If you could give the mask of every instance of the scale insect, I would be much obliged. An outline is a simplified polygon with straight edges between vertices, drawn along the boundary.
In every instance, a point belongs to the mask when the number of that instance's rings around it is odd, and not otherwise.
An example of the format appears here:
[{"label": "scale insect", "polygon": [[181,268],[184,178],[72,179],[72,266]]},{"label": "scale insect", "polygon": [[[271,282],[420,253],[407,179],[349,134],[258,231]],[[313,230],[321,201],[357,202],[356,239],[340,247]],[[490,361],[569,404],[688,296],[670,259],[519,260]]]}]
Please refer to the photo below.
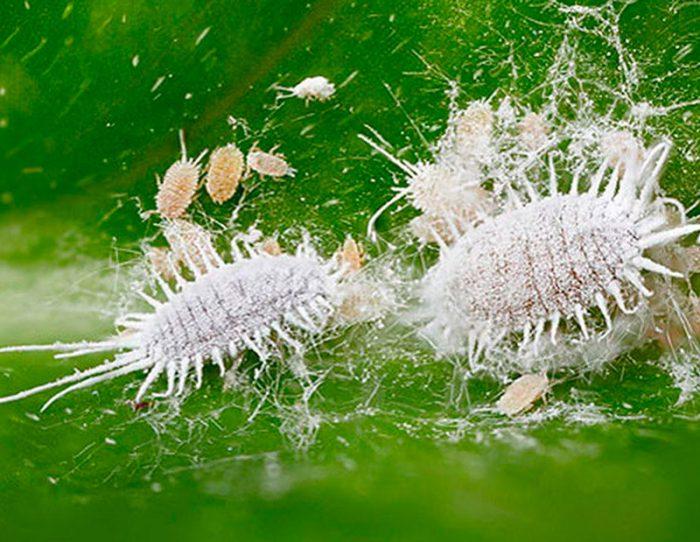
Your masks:
[{"label": "scale insect", "polygon": [[183,129],[179,133],[181,149],[181,157],[168,168],[159,187],[156,197],[156,204],[157,210],[164,218],[173,219],[182,217],[193,200],[199,184],[201,166],[200,162],[208,151],[204,150],[196,159],[188,159]]},{"label": "scale insect", "polygon": [[[634,314],[641,306],[628,307],[629,292],[636,290],[643,299],[651,295],[642,278],[642,271],[673,277],[684,276],[645,256],[647,249],[669,244],[700,230],[700,225],[686,223],[684,213],[678,201],[655,196],[659,176],[670,151],[670,143],[663,141],[646,150],[642,161],[634,157],[618,162],[604,184],[604,178],[610,167],[607,158],[592,178],[588,190],[579,193],[577,180],[566,195],[558,192],[554,164],[550,161],[550,194],[542,198],[528,182],[530,202],[522,205],[517,198],[511,201],[513,208],[489,218],[466,234],[452,247],[443,247],[439,261],[428,273],[423,283],[423,302],[430,321],[424,332],[438,349],[446,353],[466,353],[473,368],[482,353],[489,352],[504,339],[520,337],[520,353],[537,353],[540,340],[547,326],[552,345],[557,343],[557,331],[563,319],[574,319],[584,340],[592,338],[586,316],[596,306],[611,331],[612,322],[608,306],[611,299],[623,313]],[[680,226],[669,225],[667,213],[669,204],[680,208],[683,220]]]},{"label": "scale insect", "polygon": [[225,146],[217,148],[211,155],[208,164],[205,185],[207,192],[215,203],[221,204],[232,198],[243,176],[245,168],[245,157],[239,148],[234,144],[231,143]]},{"label": "scale insect", "polygon": [[303,337],[318,335],[330,326],[333,314],[342,301],[338,295],[342,274],[333,258],[325,262],[314,252],[308,241],[301,244],[294,255],[281,254],[273,256],[253,248],[243,240],[241,249],[236,238],[231,246],[233,263],[225,263],[219,255],[203,250],[201,256],[207,267],[203,273],[185,252],[194,280],[188,281],[180,274],[175,275],[176,289],[155,275],[165,300],[159,300],[141,290],[140,294],[154,311],[129,313],[116,322],[125,332],[103,341],[62,344],[3,347],[0,352],[58,351],[57,358],[67,358],[122,349],[114,358],[94,367],[0,399],[0,403],[15,401],[50,389],[63,388],[43,405],[42,411],[68,393],[135,372],[145,372],[146,376],[133,401],[140,404],[156,380],[165,373],[168,387],[156,397],[183,393],[189,377],[193,374],[198,389],[202,383],[204,363],[211,362],[218,367],[222,376],[226,373],[225,359],[228,355],[235,361],[246,350],[254,351],[265,365],[270,358],[282,358],[285,349],[290,348],[300,354],[304,351]]},{"label": "scale insect", "polygon": [[294,97],[305,100],[307,106],[310,101],[318,101],[323,102],[328,100],[335,94],[335,85],[323,76],[313,76],[305,79],[293,87],[287,87],[277,86],[276,89],[287,93],[285,94],[279,94],[277,99],[282,99]]}]

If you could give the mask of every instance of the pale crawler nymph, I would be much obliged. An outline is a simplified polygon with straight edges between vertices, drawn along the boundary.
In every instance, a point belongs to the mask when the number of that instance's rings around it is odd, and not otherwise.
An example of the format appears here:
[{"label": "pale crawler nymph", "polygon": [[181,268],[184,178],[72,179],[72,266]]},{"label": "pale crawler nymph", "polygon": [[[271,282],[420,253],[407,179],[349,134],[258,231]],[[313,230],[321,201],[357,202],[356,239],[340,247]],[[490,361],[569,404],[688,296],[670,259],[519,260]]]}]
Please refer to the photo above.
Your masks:
[{"label": "pale crawler nymph", "polygon": [[[557,342],[557,331],[563,319],[574,319],[584,340],[592,336],[586,316],[596,307],[610,330],[612,325],[609,304],[611,299],[623,313],[634,313],[640,305],[630,306],[630,290],[636,290],[642,299],[651,295],[644,282],[642,271],[674,277],[683,276],[648,258],[647,249],[671,243],[700,230],[700,225],[687,223],[679,202],[656,196],[657,182],[670,150],[670,142],[661,142],[646,150],[642,158],[631,156],[615,165],[604,187],[603,179],[610,168],[607,159],[593,177],[586,191],[580,193],[577,181],[566,194],[559,193],[553,165],[550,171],[550,195],[541,198],[531,185],[528,191],[533,200],[526,204],[513,199],[511,209],[489,218],[465,234],[453,247],[444,247],[441,256],[424,281],[423,301],[430,320],[425,333],[442,352],[467,352],[471,364],[475,364],[481,353],[492,349],[504,340],[517,337],[521,344],[520,351],[536,352],[542,336],[547,330],[552,343]],[[668,204],[679,207],[683,215],[681,226],[668,224]]]},{"label": "pale crawler nymph", "polygon": [[159,300],[143,292],[139,294],[154,308],[153,312],[130,313],[116,322],[124,331],[115,337],[99,342],[6,347],[1,352],[42,351],[59,351],[58,359],[114,350],[125,350],[102,364],[16,394],[0,398],[0,403],[15,401],[50,389],[66,387],[45,402],[42,411],[61,397],[73,391],[137,371],[145,371],[146,375],[135,397],[137,404],[160,375],[167,375],[167,388],[160,396],[184,393],[188,377],[194,372],[196,387],[201,387],[204,363],[213,362],[224,376],[226,358],[237,360],[247,349],[255,352],[264,364],[269,358],[282,357],[286,347],[303,353],[305,336],[319,334],[333,324],[336,309],[342,305],[346,278],[345,268],[333,259],[324,262],[314,251],[308,241],[301,244],[294,255],[282,254],[272,255],[254,248],[242,240],[245,256],[236,239],[232,245],[233,263],[226,263],[215,251],[202,248],[197,262],[192,261],[190,250],[182,254],[195,280],[188,281],[173,267],[177,287],[173,288],[159,276],[155,275],[165,299]]},{"label": "pale crawler nymph", "polygon": [[329,81],[325,76],[313,76],[305,79],[293,87],[289,87],[277,86],[276,88],[287,94],[280,94],[277,98],[289,98],[294,97],[302,99],[307,103],[314,100],[323,102],[328,100],[335,94],[335,85]]},{"label": "pale crawler nymph", "polygon": [[246,160],[248,169],[257,172],[261,177],[268,176],[277,178],[285,176],[294,177],[297,171],[289,165],[282,154],[276,153],[277,145],[268,152],[263,151],[254,144],[247,154]]}]

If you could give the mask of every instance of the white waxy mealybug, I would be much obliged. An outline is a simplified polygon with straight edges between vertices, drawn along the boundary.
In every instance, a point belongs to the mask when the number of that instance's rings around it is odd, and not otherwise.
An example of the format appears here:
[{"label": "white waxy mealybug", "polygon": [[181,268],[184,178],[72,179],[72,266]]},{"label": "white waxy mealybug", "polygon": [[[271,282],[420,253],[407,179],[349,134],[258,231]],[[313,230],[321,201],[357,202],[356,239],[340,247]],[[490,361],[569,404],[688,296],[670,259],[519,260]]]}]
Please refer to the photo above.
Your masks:
[{"label": "white waxy mealybug", "polygon": [[165,218],[172,219],[182,217],[192,201],[199,185],[200,171],[200,162],[207,151],[203,151],[195,160],[188,158],[184,138],[184,132],[180,129],[181,158],[171,165],[166,172],[162,181],[159,185],[159,189],[156,198],[157,211]]},{"label": "white waxy mealybug", "polygon": [[303,99],[307,102],[315,100],[323,102],[331,98],[335,92],[335,85],[329,81],[326,77],[320,76],[313,76],[305,79],[292,88],[278,86],[277,89],[287,92],[287,94],[279,95],[279,98],[287,98],[294,97]]},{"label": "white waxy mealybug", "polygon": [[499,399],[496,406],[500,413],[509,416],[516,416],[530,409],[539,399],[543,398],[550,388],[550,383],[545,373],[539,374],[530,374],[522,375],[510,384]]},{"label": "white waxy mealybug", "polygon": [[167,387],[159,396],[182,394],[192,373],[197,387],[201,387],[204,363],[211,362],[218,367],[222,376],[226,373],[225,360],[229,356],[236,360],[244,351],[254,351],[265,365],[269,358],[280,358],[287,347],[299,353],[304,352],[303,337],[322,333],[329,325],[336,308],[342,300],[338,295],[342,278],[335,261],[322,261],[307,243],[300,245],[294,255],[270,255],[257,252],[244,242],[248,256],[244,256],[236,241],[232,245],[233,263],[226,263],[215,253],[206,259],[207,270],[203,273],[193,266],[194,280],[188,281],[181,274],[176,274],[177,288],[173,288],[156,276],[165,299],[159,300],[144,292],[138,292],[153,308],[153,312],[129,313],[116,322],[125,332],[101,342],[6,347],[1,352],[40,351],[59,351],[63,358],[121,349],[126,350],[100,365],[0,399],[0,404],[17,400],[51,389],[64,387],[45,403],[42,410],[68,393],[135,372],[147,373],[134,399],[139,403],[159,376],[166,375]]},{"label": "white waxy mealybug", "polygon": [[452,113],[448,122],[448,128],[440,143],[442,157],[446,154],[453,153],[459,157],[463,163],[467,161],[482,162],[486,159],[490,149],[491,138],[493,130],[494,116],[489,104],[482,101],[477,101],[472,103],[465,109],[457,110]]},{"label": "white waxy mealybug", "polygon": [[413,232],[420,235],[425,231],[424,241],[437,240],[442,243],[448,243],[458,238],[483,214],[487,212],[491,205],[488,193],[479,186],[478,180],[474,180],[452,164],[421,162],[413,164],[395,158],[375,142],[361,134],[359,137],[403,170],[407,175],[407,186],[396,189],[396,195],[377,210],[368,222],[367,234],[372,240],[376,239],[375,225],[380,216],[389,208],[403,198],[407,198],[412,206],[423,213],[422,223]]},{"label": "white waxy mealybug", "polygon": [[245,159],[243,154],[235,144],[229,144],[225,146],[217,148],[210,156],[205,183],[205,187],[208,193],[214,202],[220,204],[229,200],[234,194],[243,176],[245,167]]},{"label": "white waxy mealybug", "polygon": [[247,167],[263,176],[279,177],[288,176],[293,177],[297,171],[290,167],[283,155],[275,153],[276,146],[268,152],[264,152],[254,144],[247,155]]},{"label": "white waxy mealybug", "polygon": [[700,229],[696,223],[669,227],[665,208],[672,199],[655,197],[659,175],[670,151],[670,143],[662,142],[647,150],[642,161],[628,160],[622,176],[618,167],[612,169],[606,184],[604,178],[609,169],[606,161],[593,176],[587,192],[579,193],[575,183],[568,194],[559,194],[553,166],[550,171],[550,195],[540,198],[532,185],[528,191],[536,200],[488,219],[464,235],[454,246],[444,248],[438,262],[429,272],[424,282],[424,302],[431,321],[425,330],[436,346],[447,352],[467,351],[470,364],[475,365],[482,352],[491,350],[505,338],[520,336],[521,349],[535,354],[546,326],[553,344],[557,339],[557,330],[563,318],[575,319],[584,340],[591,336],[586,319],[590,309],[597,307],[610,330],[612,326],[608,305],[611,298],[623,313],[634,313],[638,307],[628,307],[629,289],[637,290],[642,297],[650,296],[641,274],[642,270],[674,277],[683,276],[645,256],[646,249],[669,244]]}]

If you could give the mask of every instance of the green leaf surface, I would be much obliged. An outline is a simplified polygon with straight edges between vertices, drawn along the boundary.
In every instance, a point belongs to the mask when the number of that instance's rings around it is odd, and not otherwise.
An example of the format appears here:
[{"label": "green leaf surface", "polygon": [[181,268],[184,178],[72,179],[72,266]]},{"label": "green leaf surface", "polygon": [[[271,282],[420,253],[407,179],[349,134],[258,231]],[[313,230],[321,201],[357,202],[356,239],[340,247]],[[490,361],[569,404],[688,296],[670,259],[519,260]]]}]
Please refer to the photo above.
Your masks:
[{"label": "green leaf surface", "polygon": [[[449,79],[460,82],[460,102],[509,94],[537,110],[551,93],[581,88],[603,113],[614,102],[608,89],[625,83],[619,45],[640,61],[635,101],[668,109],[649,119],[649,134],[673,138],[675,149],[661,185],[668,194],[691,206],[699,195],[697,107],[680,105],[698,98],[697,40],[700,12],[695,4],[662,0],[582,3],[606,17],[575,17],[569,1],[507,0],[354,0],[94,0],[90,1],[6,0],[0,7],[0,345],[102,338],[113,331],[113,318],[130,299],[144,238],[159,243],[157,220],[139,214],[154,207],[156,180],[179,154],[177,130],[185,130],[190,156],[233,140],[245,148],[278,146],[298,172],[294,179],[263,181],[239,214],[242,227],[255,223],[267,234],[308,229],[328,257],[348,233],[362,239],[369,216],[390,197],[394,171],[356,137],[371,125],[409,161],[431,157],[421,138],[434,143],[443,131],[448,112]],[[405,329],[377,331],[361,326],[317,345],[308,361],[315,371],[333,370],[307,411],[298,404],[299,386],[280,368],[280,382],[260,382],[253,391],[226,390],[215,369],[206,370],[204,388],[177,406],[165,403],[136,413],[129,404],[138,378],[116,380],[69,396],[41,415],[42,396],[0,406],[0,537],[5,540],[401,540],[691,540],[696,532],[700,403],[696,399],[677,406],[678,390],[660,364],[660,350],[649,346],[617,360],[603,372],[556,386],[548,404],[524,419],[511,421],[482,409],[496,400],[502,386],[489,378],[471,381],[461,401],[450,401],[454,370]],[[0,395],[12,393],[102,361],[99,356],[56,361],[47,353],[4,355],[0,360]],[[340,86],[329,102],[275,101],[274,83],[289,86],[320,73]],[[193,209],[200,222],[225,223],[235,205],[217,207],[202,197]],[[552,78],[551,68],[565,39],[573,45],[571,60],[577,71],[568,78]],[[412,213],[404,210],[384,216],[378,226],[387,235],[406,224]],[[257,405],[266,386],[278,386],[279,403]],[[245,121],[249,131],[229,126],[228,116]]]}]

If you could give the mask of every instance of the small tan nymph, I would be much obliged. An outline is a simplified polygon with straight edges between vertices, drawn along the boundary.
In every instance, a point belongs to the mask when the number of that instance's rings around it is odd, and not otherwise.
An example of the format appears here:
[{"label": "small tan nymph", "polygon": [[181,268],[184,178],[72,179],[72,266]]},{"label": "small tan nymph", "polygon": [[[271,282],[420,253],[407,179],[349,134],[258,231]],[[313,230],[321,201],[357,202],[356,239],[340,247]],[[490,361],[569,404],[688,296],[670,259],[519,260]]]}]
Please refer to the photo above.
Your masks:
[{"label": "small tan nymph", "polygon": [[174,278],[174,268],[173,255],[171,251],[164,247],[149,247],[146,253],[147,258],[151,268],[157,275],[168,281],[173,280]]},{"label": "small tan nymph", "polygon": [[279,177],[288,176],[293,177],[297,171],[290,167],[282,154],[275,153],[276,147],[274,147],[268,152],[263,151],[256,146],[258,145],[253,145],[247,155],[247,164],[248,168],[256,172],[261,176]]},{"label": "small tan nymph", "polygon": [[508,386],[503,394],[498,401],[496,406],[499,412],[508,416],[516,416],[530,409],[539,399],[543,398],[550,388],[550,382],[545,373],[537,374],[526,374],[519,377]]},{"label": "small tan nymph", "polygon": [[207,173],[205,187],[212,200],[219,204],[226,202],[233,196],[243,176],[245,167],[245,159],[243,153],[235,144],[231,143],[225,146],[217,148],[211,155],[207,169]]},{"label": "small tan nymph", "polygon": [[157,211],[164,217],[170,219],[181,218],[192,202],[198,187],[201,167],[200,162],[207,151],[205,150],[194,160],[188,158],[184,138],[184,133],[181,129],[179,133],[182,153],[180,159],[173,163],[167,170],[161,183],[156,198]]},{"label": "small tan nymph", "polygon": [[360,270],[364,263],[365,256],[361,246],[349,235],[344,242],[343,246],[336,254],[339,263],[344,269],[347,274],[351,274]]}]

